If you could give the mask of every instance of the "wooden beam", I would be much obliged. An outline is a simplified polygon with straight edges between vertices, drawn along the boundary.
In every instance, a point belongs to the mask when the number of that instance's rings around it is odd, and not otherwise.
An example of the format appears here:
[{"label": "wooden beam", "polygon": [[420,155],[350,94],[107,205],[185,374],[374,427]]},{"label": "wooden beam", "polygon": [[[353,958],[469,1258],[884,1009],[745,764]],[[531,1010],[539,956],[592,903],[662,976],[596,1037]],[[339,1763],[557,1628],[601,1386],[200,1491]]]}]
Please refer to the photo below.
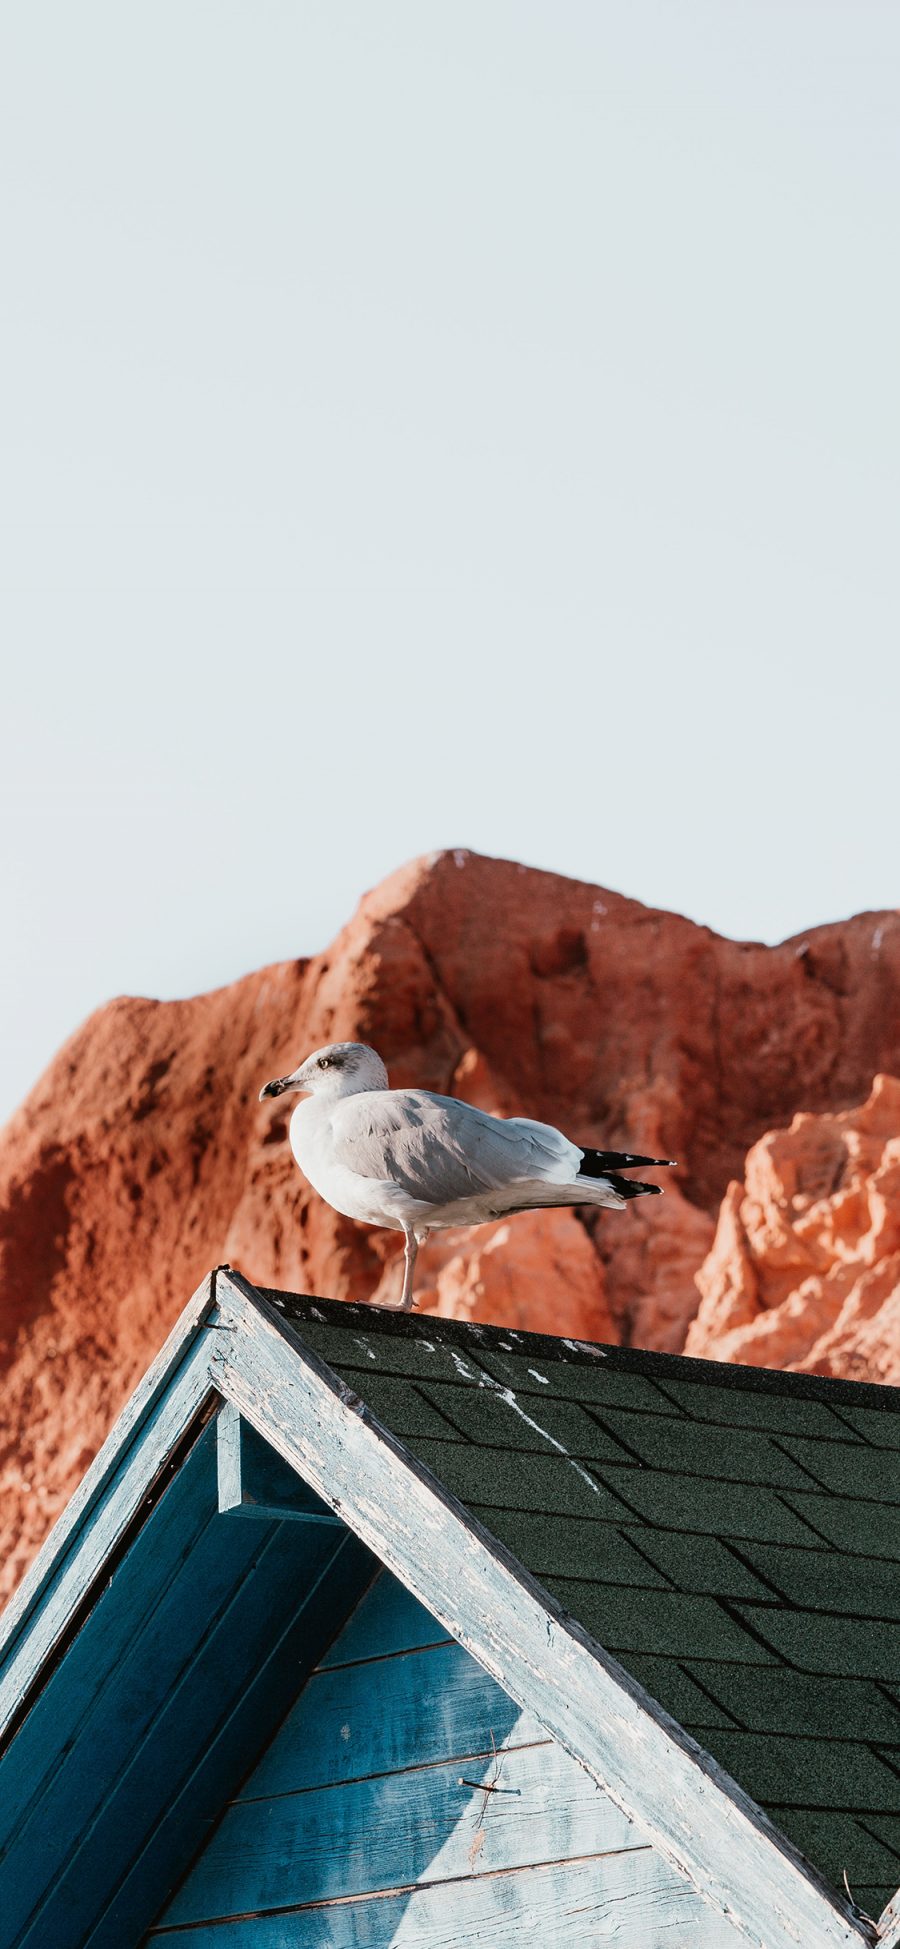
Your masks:
[{"label": "wooden beam", "polygon": [[881,1914],[877,1927],[877,1941],[878,1949],[900,1949],[900,1890],[898,1890]]},{"label": "wooden beam", "polygon": [[130,1399],[5,1612],[0,1630],[0,1740],[15,1717],[44,1662],[60,1639],[95,1578],[129,1526],[169,1456],[212,1395],[208,1325],[214,1306],[212,1274],[198,1289],[154,1363]]},{"label": "wooden beam", "polygon": [[220,1513],[267,1520],[287,1520],[341,1527],[340,1519],[316,1497],[302,1480],[241,1416],[232,1403],[224,1401],[216,1417],[218,1508]]},{"label": "wooden beam", "polygon": [[843,1949],[872,1942],[871,1934],[831,1892],[738,1785],[638,1686],[386,1429],[252,1287],[227,1269],[217,1276],[220,1327],[212,1353],[212,1371],[219,1389],[525,1710],[530,1710],[644,1832],[651,1844],[757,1949]]}]

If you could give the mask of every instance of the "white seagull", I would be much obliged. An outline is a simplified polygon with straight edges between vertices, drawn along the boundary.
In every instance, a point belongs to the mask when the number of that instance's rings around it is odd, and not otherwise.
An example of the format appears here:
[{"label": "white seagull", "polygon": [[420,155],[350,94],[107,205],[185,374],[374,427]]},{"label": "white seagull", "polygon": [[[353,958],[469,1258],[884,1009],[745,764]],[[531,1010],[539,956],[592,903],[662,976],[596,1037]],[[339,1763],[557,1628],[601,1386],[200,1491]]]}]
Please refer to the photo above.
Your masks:
[{"label": "white seagull", "polygon": [[417,1089],[390,1090],[386,1068],[374,1048],[346,1041],[315,1050],[293,1073],[264,1084],[259,1100],[300,1092],[308,1099],[296,1106],[290,1121],[290,1142],[297,1164],[320,1196],[341,1214],[370,1225],[404,1232],[405,1264],[400,1309],[413,1307],[413,1276],[417,1250],[432,1229],[477,1224],[529,1209],[583,1205],[622,1208],[630,1197],[660,1193],[660,1186],[624,1178],[619,1171],[636,1166],[664,1166],[673,1161],[582,1147],[551,1126],[524,1118],[496,1118],[462,1101]]}]

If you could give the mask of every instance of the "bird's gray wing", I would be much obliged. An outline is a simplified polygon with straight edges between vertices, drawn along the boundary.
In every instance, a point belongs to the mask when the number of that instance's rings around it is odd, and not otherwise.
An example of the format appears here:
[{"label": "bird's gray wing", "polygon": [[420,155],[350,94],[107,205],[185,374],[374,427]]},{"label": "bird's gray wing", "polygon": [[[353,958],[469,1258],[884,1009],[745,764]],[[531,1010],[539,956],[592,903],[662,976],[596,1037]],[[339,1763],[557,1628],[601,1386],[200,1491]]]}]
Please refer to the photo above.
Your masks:
[{"label": "bird's gray wing", "polygon": [[394,1183],[410,1197],[438,1206],[522,1181],[570,1182],[576,1174],[581,1154],[562,1134],[551,1127],[523,1119],[498,1119],[462,1102],[421,1090],[364,1093],[344,1099],[332,1123],[336,1158],[360,1176]]}]

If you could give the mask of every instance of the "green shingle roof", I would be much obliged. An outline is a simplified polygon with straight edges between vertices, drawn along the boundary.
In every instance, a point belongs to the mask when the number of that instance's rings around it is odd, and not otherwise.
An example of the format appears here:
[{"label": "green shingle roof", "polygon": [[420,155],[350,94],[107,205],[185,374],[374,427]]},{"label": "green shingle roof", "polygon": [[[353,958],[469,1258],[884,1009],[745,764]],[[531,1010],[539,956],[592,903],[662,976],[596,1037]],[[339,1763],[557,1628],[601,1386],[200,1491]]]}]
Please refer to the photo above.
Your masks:
[{"label": "green shingle roof", "polygon": [[269,1292],[303,1338],[463,1504],[750,1794],[836,1889],[845,1874],[859,1906],[875,1916],[900,1885],[900,1390],[609,1348]]}]

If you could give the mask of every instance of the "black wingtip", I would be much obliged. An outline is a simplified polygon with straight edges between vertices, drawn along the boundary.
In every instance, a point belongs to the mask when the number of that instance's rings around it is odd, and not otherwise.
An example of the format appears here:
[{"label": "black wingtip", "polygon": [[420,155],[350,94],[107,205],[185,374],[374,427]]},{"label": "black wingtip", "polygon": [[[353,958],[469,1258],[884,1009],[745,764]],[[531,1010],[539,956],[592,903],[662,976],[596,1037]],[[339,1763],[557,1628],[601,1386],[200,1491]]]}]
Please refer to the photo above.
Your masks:
[{"label": "black wingtip", "polygon": [[676,1160],[659,1159],[639,1154],[602,1150],[584,1149],[578,1173],[579,1177],[595,1178],[608,1176],[610,1172],[639,1167],[646,1168],[673,1168]]},{"label": "black wingtip", "polygon": [[607,1172],[603,1174],[605,1180],[618,1194],[627,1199],[643,1195],[662,1195],[662,1186],[643,1182],[621,1176],[614,1172]]}]

